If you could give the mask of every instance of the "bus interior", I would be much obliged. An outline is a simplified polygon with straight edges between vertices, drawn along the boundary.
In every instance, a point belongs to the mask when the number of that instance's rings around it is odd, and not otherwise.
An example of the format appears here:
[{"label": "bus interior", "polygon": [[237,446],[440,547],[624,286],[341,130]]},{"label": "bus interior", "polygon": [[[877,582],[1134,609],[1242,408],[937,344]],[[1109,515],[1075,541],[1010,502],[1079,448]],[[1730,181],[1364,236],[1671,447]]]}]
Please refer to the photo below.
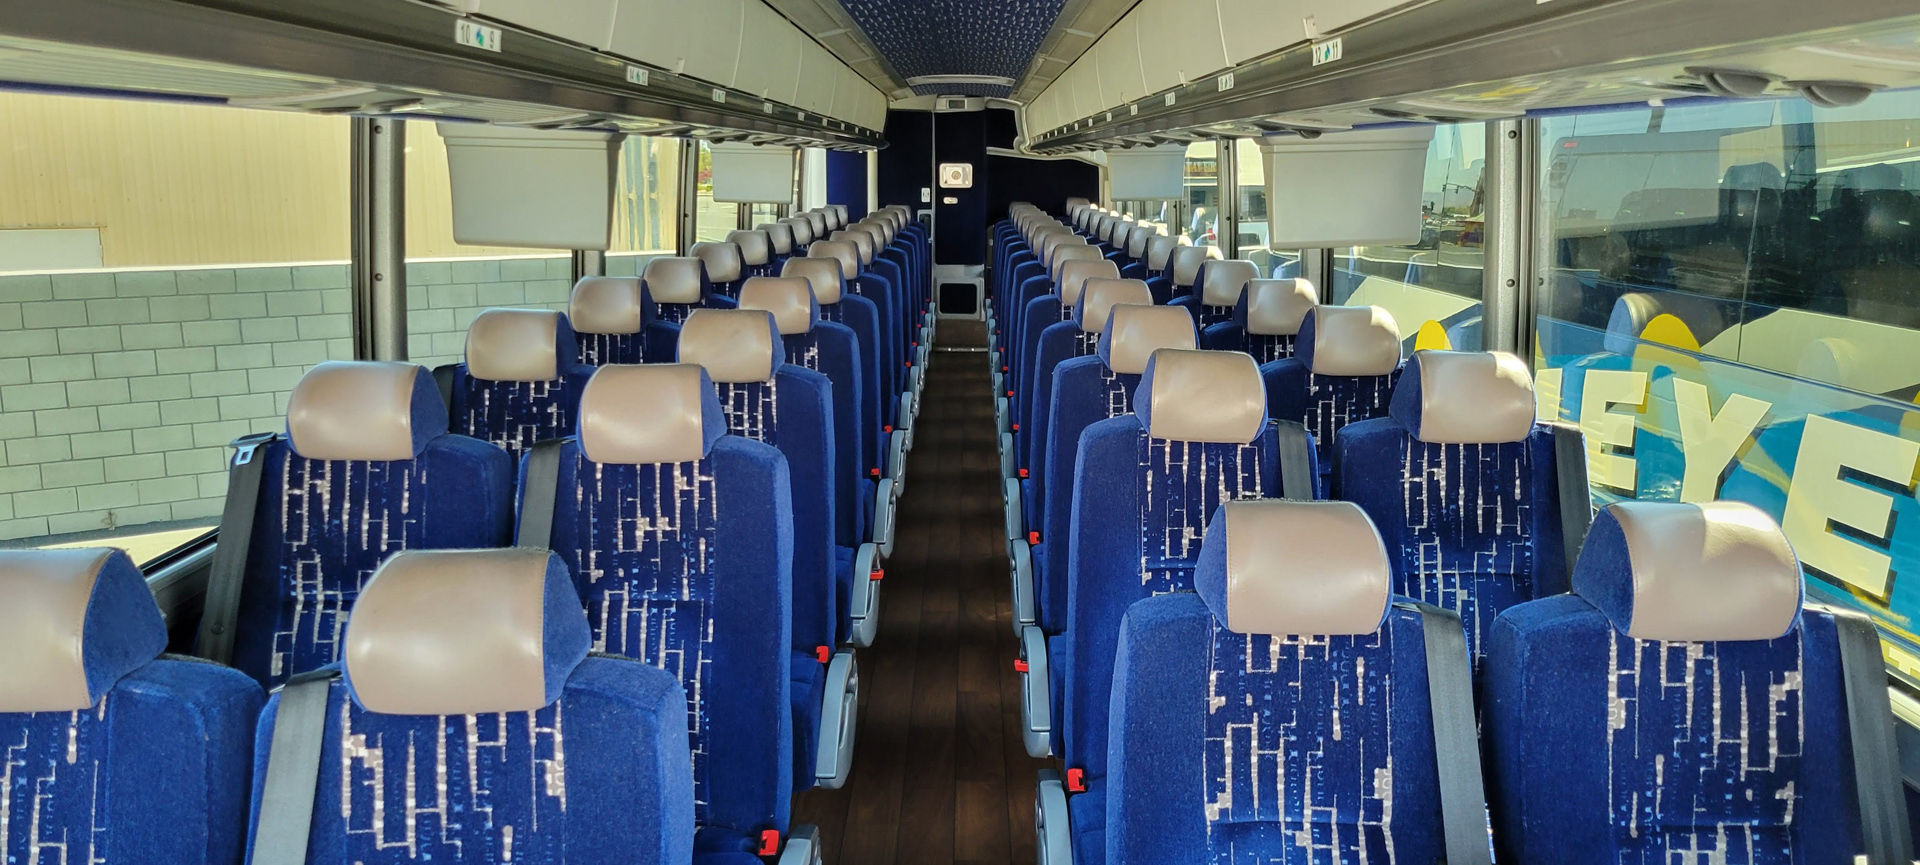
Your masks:
[{"label": "bus interior", "polygon": [[1920,5],[1887,0],[0,0],[0,861],[12,865],[747,865],[1361,865],[1906,865],[1920,811]]}]

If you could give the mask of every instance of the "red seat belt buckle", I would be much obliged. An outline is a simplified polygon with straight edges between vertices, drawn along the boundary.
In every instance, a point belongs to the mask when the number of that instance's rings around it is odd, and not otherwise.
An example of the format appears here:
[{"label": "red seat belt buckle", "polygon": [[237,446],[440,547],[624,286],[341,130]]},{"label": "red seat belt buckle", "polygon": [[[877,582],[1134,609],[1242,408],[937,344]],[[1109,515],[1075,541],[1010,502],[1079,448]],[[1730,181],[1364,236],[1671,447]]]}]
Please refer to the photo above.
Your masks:
[{"label": "red seat belt buckle", "polygon": [[881,474],[880,469],[876,468],[871,468],[869,473],[871,477],[879,478]]},{"label": "red seat belt buckle", "polygon": [[883,568],[876,567],[871,570],[869,574],[870,581],[877,582],[883,580],[885,575]]},{"label": "red seat belt buckle", "polygon": [[1029,470],[1025,468],[1018,469],[1018,477],[1022,479],[1027,479],[1030,475]]},{"label": "red seat belt buckle", "polygon": [[893,425],[883,425],[883,431],[889,434],[893,432]]},{"label": "red seat belt buckle", "polygon": [[1014,396],[1014,392],[1011,388],[1006,391],[1006,396],[1010,398]]},{"label": "red seat belt buckle", "polygon": [[1066,773],[1066,788],[1069,793],[1084,793],[1087,789],[1084,777],[1084,770],[1079,768],[1069,768]]},{"label": "red seat belt buckle", "polygon": [[1030,531],[1028,534],[1028,539],[1030,546],[1035,546],[1040,542],[1041,534],[1037,531]]},{"label": "red seat belt buckle", "polygon": [[818,662],[822,664],[826,664],[830,662],[831,656],[831,650],[829,646],[822,645],[815,647],[815,655]]},{"label": "red seat belt buckle", "polygon": [[1013,432],[1018,432],[1020,428],[1019,424],[1017,422],[1012,424],[1011,428]]},{"label": "red seat belt buckle", "polygon": [[1014,668],[1016,672],[1023,673],[1029,672],[1029,663],[1024,659],[1016,659],[1014,662]]},{"label": "red seat belt buckle", "polygon": [[1004,364],[1001,367],[1001,371],[1004,373],[1009,371],[1008,365]]},{"label": "red seat belt buckle", "polygon": [[756,852],[757,856],[768,857],[778,855],[780,843],[780,835],[777,829],[767,829],[762,831],[760,847]]}]

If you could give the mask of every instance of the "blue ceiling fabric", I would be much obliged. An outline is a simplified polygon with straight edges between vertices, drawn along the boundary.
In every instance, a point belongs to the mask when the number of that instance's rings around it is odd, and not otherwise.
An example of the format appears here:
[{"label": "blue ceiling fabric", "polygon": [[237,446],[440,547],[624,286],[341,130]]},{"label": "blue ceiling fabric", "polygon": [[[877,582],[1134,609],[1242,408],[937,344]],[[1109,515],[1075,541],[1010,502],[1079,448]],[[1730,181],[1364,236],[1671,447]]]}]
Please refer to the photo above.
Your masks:
[{"label": "blue ceiling fabric", "polygon": [[[1018,80],[1023,76],[1066,0],[1003,0],[984,3],[959,0],[840,0],[850,15],[903,78],[933,75],[986,75]],[[918,95],[965,95],[1010,97],[1012,87],[973,84],[915,86]]]}]

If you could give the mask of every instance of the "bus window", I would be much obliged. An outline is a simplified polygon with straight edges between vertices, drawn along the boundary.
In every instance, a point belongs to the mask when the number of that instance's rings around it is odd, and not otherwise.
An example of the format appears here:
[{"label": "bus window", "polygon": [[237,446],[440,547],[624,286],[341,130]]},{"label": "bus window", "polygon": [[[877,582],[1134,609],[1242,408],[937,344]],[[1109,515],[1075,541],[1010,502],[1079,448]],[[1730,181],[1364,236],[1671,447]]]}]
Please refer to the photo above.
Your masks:
[{"label": "bus window", "polygon": [[696,187],[695,242],[714,242],[725,241],[728,234],[739,229],[738,204],[714,201],[710,144],[700,140],[697,144],[698,164]]},{"label": "bus window", "polygon": [[0,546],[116,545],[143,563],[203,534],[217,523],[225,495],[230,440],[282,428],[287,395],[305,370],[321,361],[352,357],[349,275],[349,121],[345,118],[194,105],[0,92],[0,123],[9,143],[0,152],[0,280]]},{"label": "bus window", "polygon": [[1219,217],[1219,171],[1216,140],[1205,140],[1189,144],[1186,150],[1184,181],[1187,197],[1178,232],[1197,246],[1220,246],[1217,233]]},{"label": "bus window", "polygon": [[1421,200],[1421,236],[1413,245],[1351,247],[1335,250],[1335,270],[1328,286],[1322,286],[1322,302],[1349,305],[1379,305],[1393,314],[1410,351],[1422,326],[1434,321],[1445,334],[1450,348],[1475,351],[1482,348],[1481,315],[1485,215],[1484,204],[1485,126],[1482,122],[1439,126],[1427,151]]},{"label": "bus window", "polygon": [[617,177],[614,226],[607,266],[609,275],[638,275],[641,260],[660,255],[672,255],[677,248],[677,228],[675,216],[677,207],[680,142],[672,138],[629,136],[623,143]]},{"label": "bus window", "polygon": [[1534,355],[1542,416],[1578,423],[1586,433],[1589,474],[1596,500],[1728,498],[1756,503],[1781,521],[1807,573],[1809,593],[1822,601],[1866,610],[1880,623],[1895,671],[1920,682],[1920,584],[1902,577],[1920,566],[1920,503],[1913,497],[1920,461],[1920,146],[1920,93],[1890,91],[1853,108],[1823,109],[1800,100],[1717,102],[1545,117],[1541,122]]},{"label": "bus window", "polygon": [[1238,139],[1234,142],[1238,188],[1238,236],[1237,240],[1238,258],[1255,261],[1263,275],[1271,275],[1279,260],[1269,246],[1268,206],[1264,159],[1257,142],[1252,139]]}]

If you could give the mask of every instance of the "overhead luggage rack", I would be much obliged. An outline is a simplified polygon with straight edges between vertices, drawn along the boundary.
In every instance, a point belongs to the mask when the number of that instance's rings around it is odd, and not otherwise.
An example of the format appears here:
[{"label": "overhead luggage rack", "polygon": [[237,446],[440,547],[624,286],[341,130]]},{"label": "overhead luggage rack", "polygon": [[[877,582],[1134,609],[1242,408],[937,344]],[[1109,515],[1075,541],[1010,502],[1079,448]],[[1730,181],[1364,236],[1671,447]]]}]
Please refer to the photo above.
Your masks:
[{"label": "overhead luggage rack", "polygon": [[0,0],[0,82],[91,91],[138,97],[219,101],[244,107],[481,121],[542,128],[595,129],[843,149],[877,149],[886,145],[880,133],[849,122],[656,68],[505,24],[422,3],[393,0],[332,0],[326,3],[288,4],[265,0],[64,0]]}]

